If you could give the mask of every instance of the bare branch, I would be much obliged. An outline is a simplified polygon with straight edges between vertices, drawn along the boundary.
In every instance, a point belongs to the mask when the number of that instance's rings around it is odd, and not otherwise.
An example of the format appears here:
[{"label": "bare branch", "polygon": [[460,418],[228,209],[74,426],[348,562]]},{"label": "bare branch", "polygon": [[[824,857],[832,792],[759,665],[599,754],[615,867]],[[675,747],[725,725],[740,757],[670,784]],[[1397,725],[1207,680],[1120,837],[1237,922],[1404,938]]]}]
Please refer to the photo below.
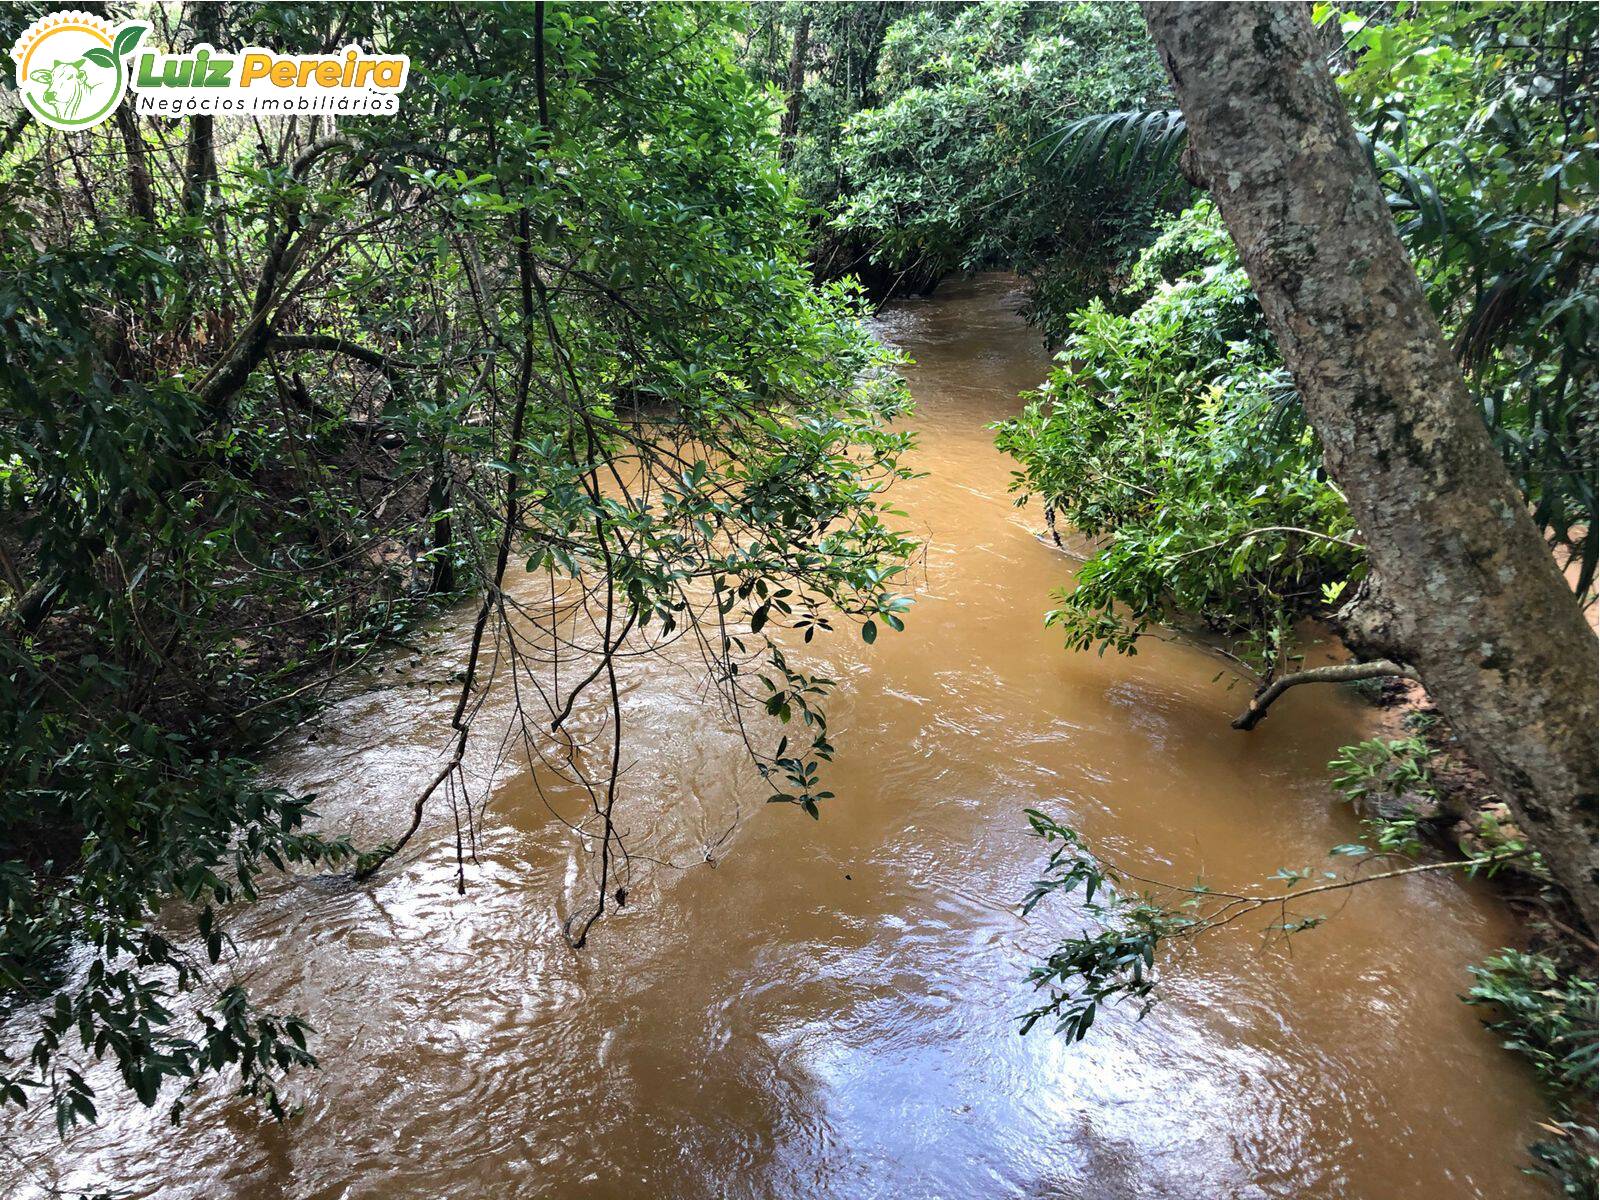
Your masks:
[{"label": "bare branch", "polygon": [[1270,705],[1290,688],[1309,683],[1345,682],[1384,677],[1419,678],[1413,668],[1386,659],[1374,661],[1333,665],[1314,668],[1279,677],[1260,688],[1252,699],[1247,709],[1231,722],[1233,728],[1247,731],[1253,729],[1265,716]]},{"label": "bare branch", "polygon": [[436,365],[394,358],[341,337],[319,334],[273,334],[269,340],[267,350],[298,351],[322,351],[348,356],[383,371],[396,370],[431,370]]},{"label": "bare branch", "polygon": [[1268,533],[1291,533],[1329,542],[1357,551],[1364,551],[1365,547],[1358,543],[1326,533],[1297,527],[1283,526],[1269,526],[1250,529],[1187,552],[1178,557],[1182,559],[1218,549],[1236,541],[1247,541]]}]

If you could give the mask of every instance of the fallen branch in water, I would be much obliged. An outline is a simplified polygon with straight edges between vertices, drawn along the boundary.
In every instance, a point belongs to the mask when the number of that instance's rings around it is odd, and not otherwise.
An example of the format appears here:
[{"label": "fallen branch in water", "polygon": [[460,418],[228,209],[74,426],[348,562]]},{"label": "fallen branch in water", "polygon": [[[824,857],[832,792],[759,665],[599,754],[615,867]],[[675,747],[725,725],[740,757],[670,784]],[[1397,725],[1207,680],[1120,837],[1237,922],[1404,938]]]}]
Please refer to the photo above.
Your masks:
[{"label": "fallen branch in water", "polygon": [[1260,688],[1251,700],[1247,709],[1231,722],[1232,728],[1247,731],[1253,729],[1265,716],[1270,705],[1289,689],[1302,684],[1332,682],[1349,682],[1371,678],[1398,677],[1416,680],[1418,676],[1412,667],[1386,659],[1367,662],[1342,664],[1313,668],[1278,677]]}]

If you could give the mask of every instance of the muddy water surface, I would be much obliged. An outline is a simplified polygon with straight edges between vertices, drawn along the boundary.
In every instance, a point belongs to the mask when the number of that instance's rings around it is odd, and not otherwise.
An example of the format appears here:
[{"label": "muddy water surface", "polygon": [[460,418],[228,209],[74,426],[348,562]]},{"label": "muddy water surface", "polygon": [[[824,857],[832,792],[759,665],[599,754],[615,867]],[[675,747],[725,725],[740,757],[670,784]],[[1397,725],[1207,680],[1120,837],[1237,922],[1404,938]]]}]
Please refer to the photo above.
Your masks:
[{"label": "muddy water surface", "polygon": [[[60,1184],[174,1198],[685,1197],[1437,1198],[1541,1196],[1517,1170],[1540,1107],[1528,1077],[1456,1000],[1467,968],[1511,932],[1487,896],[1454,880],[1426,877],[1354,894],[1326,926],[1284,946],[1244,933],[1203,943],[1170,963],[1165,1002],[1142,1022],[1110,1012],[1080,1047],[1015,1032],[1027,967],[1073,920],[1064,910],[1019,921],[1014,905],[1041,862],[1021,809],[1045,806],[1145,873],[1250,885],[1281,866],[1324,866],[1328,847],[1354,839],[1356,822],[1329,798],[1323,763],[1367,728],[1363,710],[1332,690],[1298,689],[1250,736],[1227,728],[1241,698],[1198,646],[1154,643],[1132,659],[1067,654],[1039,619],[1072,563],[1032,536],[1040,514],[1010,506],[1007,467],[985,428],[1043,376],[1048,358],[1016,315],[1014,283],[987,276],[885,313],[881,333],[911,354],[923,472],[899,497],[929,546],[906,634],[821,642],[812,661],[844,683],[831,712],[840,752],[822,821],[760,803],[763,792],[691,671],[633,670],[625,699],[631,762],[621,818],[637,852],[629,901],[574,955],[559,937],[559,917],[581,890],[587,852],[512,759],[501,765],[464,898],[455,893],[454,827],[446,819],[407,866],[368,891],[281,890],[239,922],[245,977],[271,1003],[304,1011],[318,1028],[323,1069],[300,1080],[304,1114],[278,1129],[232,1099],[200,1099],[182,1128],[113,1103],[102,1126],[59,1149],[33,1124],[16,1131]],[[391,666],[397,684],[338,703],[273,768],[292,786],[317,790],[329,822],[371,841],[392,835],[419,782],[438,760],[468,613],[439,630],[423,667]]]}]

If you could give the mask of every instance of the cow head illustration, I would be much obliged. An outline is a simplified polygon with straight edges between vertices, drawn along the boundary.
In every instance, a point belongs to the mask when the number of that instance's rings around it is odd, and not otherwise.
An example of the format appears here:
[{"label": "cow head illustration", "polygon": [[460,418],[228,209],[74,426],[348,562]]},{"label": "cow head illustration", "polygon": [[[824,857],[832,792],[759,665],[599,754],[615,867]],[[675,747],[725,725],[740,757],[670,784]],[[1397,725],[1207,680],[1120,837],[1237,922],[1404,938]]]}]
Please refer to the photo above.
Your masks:
[{"label": "cow head illustration", "polygon": [[69,61],[59,61],[47,69],[36,69],[29,74],[30,81],[46,85],[38,100],[63,121],[76,118],[97,87],[89,79],[87,62],[85,57]]}]

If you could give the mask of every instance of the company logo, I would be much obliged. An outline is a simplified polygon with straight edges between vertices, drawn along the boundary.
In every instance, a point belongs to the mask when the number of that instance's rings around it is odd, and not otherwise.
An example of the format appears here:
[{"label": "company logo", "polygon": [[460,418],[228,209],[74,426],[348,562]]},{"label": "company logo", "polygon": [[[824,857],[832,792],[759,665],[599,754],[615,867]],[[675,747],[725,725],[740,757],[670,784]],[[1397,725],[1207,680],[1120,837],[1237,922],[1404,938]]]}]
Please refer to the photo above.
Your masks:
[{"label": "company logo", "polygon": [[16,82],[23,104],[38,120],[56,129],[69,130],[88,128],[106,121],[125,95],[129,81],[127,61],[148,27],[141,24],[125,24],[115,28],[100,18],[77,11],[56,12],[34,22],[13,45],[11,53],[16,65]]},{"label": "company logo", "polygon": [[107,120],[131,87],[137,113],[175,117],[202,115],[393,114],[410,73],[408,55],[368,55],[356,44],[345,46],[336,54],[292,55],[252,46],[225,52],[203,43],[184,53],[168,54],[138,48],[148,26],[128,23],[114,28],[102,19],[76,10],[49,14],[29,27],[12,48],[19,91],[29,112],[53,129],[86,129]]}]

